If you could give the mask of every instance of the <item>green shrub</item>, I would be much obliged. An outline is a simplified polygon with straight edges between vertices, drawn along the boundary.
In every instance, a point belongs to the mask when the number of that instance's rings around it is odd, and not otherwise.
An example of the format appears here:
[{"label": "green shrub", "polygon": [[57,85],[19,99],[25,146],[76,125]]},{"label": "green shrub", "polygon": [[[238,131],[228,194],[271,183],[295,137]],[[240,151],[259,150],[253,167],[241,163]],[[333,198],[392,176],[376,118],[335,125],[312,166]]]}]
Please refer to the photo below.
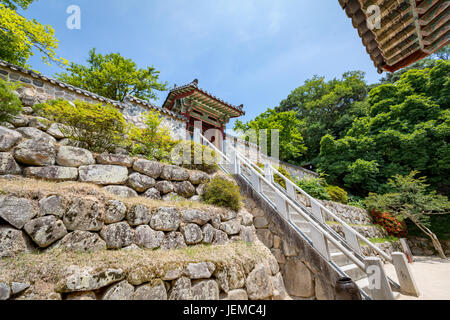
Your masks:
[{"label": "green shrub", "polygon": [[161,120],[159,114],[155,111],[151,111],[144,115],[145,117],[145,128],[139,128],[133,125],[130,125],[129,133],[129,137],[131,148],[131,153],[135,155],[139,154],[146,155],[148,159],[160,161],[164,160],[168,161],[170,157],[170,153],[176,142],[172,140],[171,134],[169,129],[161,125]]},{"label": "green shrub", "polygon": [[117,147],[124,145],[124,139],[126,124],[124,117],[116,108],[110,105],[93,104],[82,101],[71,102],[59,99],[47,102],[37,107],[36,110],[40,110],[40,114],[47,119],[69,126],[66,128],[62,128],[61,131],[70,138],[78,142],[80,146],[96,152],[101,152],[105,150],[112,151]]},{"label": "green shrub", "polygon": [[329,185],[326,188],[326,190],[330,197],[332,201],[338,202],[340,203],[347,204],[349,199],[348,196],[347,192],[343,189],[337,186],[333,186]]},{"label": "green shrub", "polygon": [[295,181],[298,187],[299,187],[307,193],[314,198],[322,200],[331,200],[331,198],[327,191],[327,187],[326,183],[323,178],[319,178],[305,177],[304,179]]},{"label": "green shrub", "polygon": [[191,141],[182,141],[177,143],[174,148],[172,152],[171,160],[173,164],[179,165],[185,168],[193,170],[200,170],[209,173],[215,173],[218,169],[218,159],[216,153],[213,149]]},{"label": "green shrub", "polygon": [[22,110],[22,104],[20,100],[17,95],[13,92],[17,87],[17,85],[5,81],[0,78],[0,122],[10,121],[13,117],[19,114]]},{"label": "green shrub", "polygon": [[202,199],[205,203],[217,206],[229,208],[235,211],[237,211],[242,207],[241,196],[239,188],[235,183],[229,180],[219,177],[215,177],[207,184],[205,188],[205,192],[202,197]]}]

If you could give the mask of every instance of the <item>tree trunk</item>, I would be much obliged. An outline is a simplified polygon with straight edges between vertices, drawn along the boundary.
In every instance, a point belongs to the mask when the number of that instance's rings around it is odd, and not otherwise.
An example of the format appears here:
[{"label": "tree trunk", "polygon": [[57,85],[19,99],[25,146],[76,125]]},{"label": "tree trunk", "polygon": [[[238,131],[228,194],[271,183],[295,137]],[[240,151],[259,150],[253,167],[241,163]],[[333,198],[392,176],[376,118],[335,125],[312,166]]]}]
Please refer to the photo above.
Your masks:
[{"label": "tree trunk", "polygon": [[430,230],[418,221],[412,218],[411,219],[417,226],[421,230],[427,235],[430,237],[434,247],[442,259],[446,259],[446,256],[438,239],[436,235]]}]

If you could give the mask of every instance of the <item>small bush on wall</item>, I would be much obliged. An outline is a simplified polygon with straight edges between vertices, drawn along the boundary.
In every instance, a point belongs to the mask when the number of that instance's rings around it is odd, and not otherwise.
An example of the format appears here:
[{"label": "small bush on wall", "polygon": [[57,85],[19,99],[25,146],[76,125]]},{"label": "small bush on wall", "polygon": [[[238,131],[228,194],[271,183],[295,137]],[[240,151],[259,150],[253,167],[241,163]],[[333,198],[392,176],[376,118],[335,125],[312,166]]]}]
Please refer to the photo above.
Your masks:
[{"label": "small bush on wall", "polygon": [[331,200],[331,198],[327,191],[327,185],[323,178],[312,178],[308,177],[301,180],[297,180],[296,183],[298,187],[305,191],[308,194],[314,198],[322,200]]},{"label": "small bush on wall", "polygon": [[[286,183],[285,179],[278,175],[274,173],[273,179],[274,177],[274,182],[278,184],[285,189],[286,189]],[[285,168],[280,166],[281,167],[274,168],[276,169],[283,175],[291,181],[294,181],[292,177],[289,172]]]},{"label": "small bush on wall", "polygon": [[19,114],[22,110],[22,104],[20,100],[17,95],[13,92],[17,87],[17,85],[10,83],[0,79],[0,122],[4,122],[10,120],[15,116]]},{"label": "small bush on wall", "polygon": [[139,128],[133,125],[130,125],[129,136],[131,147],[131,153],[135,155],[138,154],[146,155],[150,160],[167,161],[169,160],[171,151],[176,143],[173,140],[169,129],[161,125],[161,120],[159,114],[155,111],[151,111],[144,115],[145,119],[145,128]]},{"label": "small bush on wall", "polygon": [[216,152],[212,149],[206,146],[196,143],[192,141],[182,141],[177,143],[173,150],[171,159],[173,164],[179,165],[188,169],[195,170],[200,170],[211,174],[218,170],[218,160]]},{"label": "small bush on wall", "polygon": [[326,188],[326,190],[328,194],[331,198],[331,200],[337,202],[341,203],[346,204],[348,203],[349,199],[347,192],[343,189],[337,186],[328,185]]},{"label": "small bush on wall", "polygon": [[205,203],[217,206],[229,208],[235,211],[239,211],[242,206],[242,200],[239,188],[236,184],[229,180],[219,177],[215,177],[208,183],[205,189],[205,193],[203,194],[202,199]]},{"label": "small bush on wall", "polygon": [[63,133],[72,139],[79,142],[80,146],[96,152],[101,152],[105,150],[111,151],[124,144],[124,137],[127,125],[123,116],[115,107],[109,105],[93,104],[82,101],[71,102],[63,100],[53,100],[38,106],[34,110],[40,110],[39,113],[44,117],[48,119],[68,126],[68,128],[62,128]]}]

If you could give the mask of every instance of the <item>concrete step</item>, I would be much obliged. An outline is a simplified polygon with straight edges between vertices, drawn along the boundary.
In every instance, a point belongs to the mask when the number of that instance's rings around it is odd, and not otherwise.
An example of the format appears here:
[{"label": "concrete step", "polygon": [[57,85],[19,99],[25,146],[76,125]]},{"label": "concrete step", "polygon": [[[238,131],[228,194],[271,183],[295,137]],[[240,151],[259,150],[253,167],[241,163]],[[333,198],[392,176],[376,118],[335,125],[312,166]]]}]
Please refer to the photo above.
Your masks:
[{"label": "concrete step", "polygon": [[350,265],[346,265],[339,268],[344,272],[355,282],[365,277],[366,277],[366,275],[357,265],[353,264],[348,264]]},{"label": "concrete step", "polygon": [[[371,296],[370,291],[371,290],[367,287],[369,286],[369,281],[367,277],[365,277],[361,279],[356,281],[355,282],[361,290],[362,290],[369,296]],[[398,300],[400,298],[401,294],[398,292],[393,292],[393,296],[395,300]]]},{"label": "concrete step", "polygon": [[330,253],[330,254],[332,261],[338,265],[338,266],[342,266],[347,265],[352,263],[350,259],[344,255],[345,254],[339,251],[337,251]]}]

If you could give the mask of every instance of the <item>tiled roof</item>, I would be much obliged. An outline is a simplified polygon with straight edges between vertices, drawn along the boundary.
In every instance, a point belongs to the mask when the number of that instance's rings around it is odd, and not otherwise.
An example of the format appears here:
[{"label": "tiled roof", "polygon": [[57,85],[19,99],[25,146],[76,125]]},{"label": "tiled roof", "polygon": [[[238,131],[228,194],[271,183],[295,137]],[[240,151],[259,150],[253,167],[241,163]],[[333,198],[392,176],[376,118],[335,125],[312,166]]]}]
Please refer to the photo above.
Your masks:
[{"label": "tiled roof", "polygon": [[[339,0],[340,4],[352,21],[353,26],[357,29],[368,54],[379,72],[385,71],[394,72],[430,55],[450,43],[450,0]],[[367,10],[372,5],[379,6],[381,15],[380,28],[369,29],[367,22],[375,13]]]},{"label": "tiled roof", "polygon": [[[60,87],[99,101],[105,103],[121,108],[125,107],[124,106],[123,102],[118,101],[103,97],[99,95],[83,89],[76,87],[54,79],[45,76],[41,74],[21,67],[7,62],[3,60],[0,60],[0,66],[6,67],[11,70],[25,74],[30,75],[34,78],[49,82]],[[183,120],[186,118],[182,116],[169,110],[164,109],[153,104],[147,101],[137,98],[133,96],[126,96],[125,100],[136,103],[145,107],[149,109],[153,109],[173,117]]]},{"label": "tiled roof", "polygon": [[205,95],[227,107],[233,109],[242,115],[246,114],[245,113],[243,109],[243,105],[236,106],[226,102],[219,98],[213,95],[207,91],[198,87],[198,81],[196,78],[195,80],[188,84],[181,86],[177,86],[171,90],[170,90],[168,95],[164,103],[163,104],[163,108],[167,108],[168,104],[168,103],[173,95],[177,93],[184,92],[192,90],[195,90]]}]

